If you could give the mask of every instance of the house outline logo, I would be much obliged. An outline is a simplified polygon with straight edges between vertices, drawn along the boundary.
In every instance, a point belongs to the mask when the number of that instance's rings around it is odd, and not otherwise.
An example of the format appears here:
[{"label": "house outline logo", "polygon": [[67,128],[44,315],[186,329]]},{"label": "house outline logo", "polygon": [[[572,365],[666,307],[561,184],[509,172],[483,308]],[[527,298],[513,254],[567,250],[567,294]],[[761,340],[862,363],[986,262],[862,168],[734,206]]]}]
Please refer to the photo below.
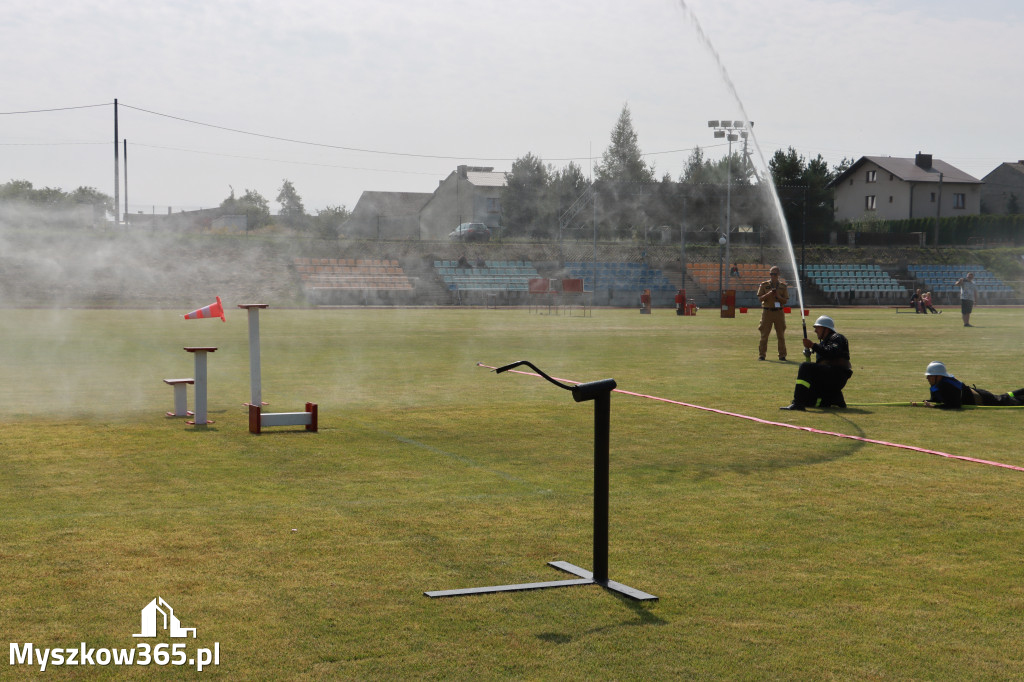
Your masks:
[{"label": "house outline logo", "polygon": [[174,614],[173,609],[163,598],[158,596],[146,605],[141,611],[141,633],[132,635],[135,637],[156,637],[158,629],[158,614],[162,616],[162,626],[169,634],[170,638],[187,638],[190,632],[192,637],[196,639],[196,628],[182,628],[179,620]]}]

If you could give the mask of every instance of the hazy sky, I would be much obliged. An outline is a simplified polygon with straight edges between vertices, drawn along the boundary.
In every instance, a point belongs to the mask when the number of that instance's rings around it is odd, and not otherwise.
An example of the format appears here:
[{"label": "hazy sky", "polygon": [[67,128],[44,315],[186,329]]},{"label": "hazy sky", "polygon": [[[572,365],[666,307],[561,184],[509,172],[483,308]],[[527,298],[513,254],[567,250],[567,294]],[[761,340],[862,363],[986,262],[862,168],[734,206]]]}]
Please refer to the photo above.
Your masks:
[{"label": "hazy sky", "polygon": [[[1002,162],[1024,159],[1024,134],[1016,116],[1024,109],[1023,4],[1020,0],[593,0],[556,3],[538,0],[340,0],[154,1],[148,0],[5,0],[0,7],[0,55],[6,74],[0,94],[0,183],[16,178],[69,190],[84,184],[113,195],[113,99],[119,99],[119,134],[128,141],[128,199],[131,212],[215,206],[234,191],[256,190],[273,202],[284,178],[291,180],[310,211],[339,203],[351,208],[365,190],[430,192],[459,162],[508,170],[513,160],[530,152],[559,167],[574,159],[586,173],[605,149],[622,106],[628,102],[641,147],[659,176],[678,175],[694,145],[714,158],[726,152],[707,128],[708,119],[745,118],[685,9],[692,9],[731,78],[765,156],[791,145],[808,158],[821,154],[830,164],[865,155],[911,156],[922,150],[980,178]],[[103,106],[37,113],[8,113],[89,105]],[[304,142],[299,144],[224,129]]]}]

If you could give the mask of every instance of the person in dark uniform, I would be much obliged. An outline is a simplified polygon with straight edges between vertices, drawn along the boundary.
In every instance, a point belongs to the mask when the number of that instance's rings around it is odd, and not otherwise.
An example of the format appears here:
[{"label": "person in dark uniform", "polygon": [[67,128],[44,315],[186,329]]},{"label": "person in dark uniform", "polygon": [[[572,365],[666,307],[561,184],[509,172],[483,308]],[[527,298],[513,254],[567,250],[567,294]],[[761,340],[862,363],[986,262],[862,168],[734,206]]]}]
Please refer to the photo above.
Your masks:
[{"label": "person in dark uniform", "polygon": [[789,298],[787,284],[780,280],[780,268],[773,265],[770,269],[770,279],[761,283],[758,288],[757,294],[762,310],[761,320],[759,325],[760,339],[758,350],[758,359],[764,361],[766,356],[768,340],[772,329],[774,327],[778,344],[778,354],[781,361],[786,361],[787,349],[784,336],[786,325],[784,307]]},{"label": "person in dark uniform", "polygon": [[959,409],[964,405],[1007,406],[1024,406],[1024,387],[999,396],[974,386],[969,387],[950,374],[943,362],[931,362],[926,369],[925,376],[930,386],[930,397],[922,402],[912,402],[910,405],[943,409]]},{"label": "person in dark uniform", "polygon": [[792,403],[788,406],[779,408],[783,410],[804,411],[807,406],[846,408],[842,391],[852,374],[848,341],[846,337],[836,331],[833,319],[827,316],[820,316],[815,322],[813,328],[818,340],[817,344],[804,338],[803,345],[816,353],[816,362],[805,362],[800,365]]}]

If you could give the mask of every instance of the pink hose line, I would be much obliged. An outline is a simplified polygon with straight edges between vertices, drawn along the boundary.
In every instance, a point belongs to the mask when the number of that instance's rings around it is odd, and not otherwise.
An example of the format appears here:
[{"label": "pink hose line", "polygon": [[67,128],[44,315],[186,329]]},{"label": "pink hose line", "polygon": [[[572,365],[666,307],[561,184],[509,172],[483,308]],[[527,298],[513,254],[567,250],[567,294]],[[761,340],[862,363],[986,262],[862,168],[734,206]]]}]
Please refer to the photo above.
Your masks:
[{"label": "pink hose line", "polygon": [[[930,449],[857,436],[786,423],[767,420],[745,415],[669,399],[615,388],[613,392],[696,409],[726,416],[738,418],[762,424],[787,428],[884,446],[898,448],[953,459],[992,466],[1024,472],[1024,467],[982,459],[952,454]],[[541,377],[537,373],[515,370],[508,370],[512,373]],[[555,377],[553,378],[567,383],[578,384],[583,382]],[[490,369],[497,369],[482,363],[477,363],[478,366]]]}]

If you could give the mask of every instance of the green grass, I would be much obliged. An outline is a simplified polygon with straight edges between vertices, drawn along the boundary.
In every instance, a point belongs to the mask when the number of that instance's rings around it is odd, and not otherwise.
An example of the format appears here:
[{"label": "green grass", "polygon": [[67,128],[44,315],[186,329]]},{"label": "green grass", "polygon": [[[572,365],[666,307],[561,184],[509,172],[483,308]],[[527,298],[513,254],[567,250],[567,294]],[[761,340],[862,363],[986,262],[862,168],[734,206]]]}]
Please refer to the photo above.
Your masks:
[{"label": "green grass", "polygon": [[[591,566],[592,408],[539,379],[477,368],[527,358],[554,376],[583,381],[614,377],[621,388],[758,417],[1024,466],[1019,437],[1024,410],[943,411],[879,406],[790,414],[777,411],[790,400],[797,363],[756,362],[756,316],[724,320],[705,310],[694,318],[601,309],[588,318],[528,314],[525,310],[360,310],[300,311],[269,309],[262,313],[263,396],[273,411],[296,411],[308,400],[320,404],[320,433],[281,427],[250,436],[242,404],[249,398],[246,318],[187,322],[168,312],[4,310],[0,410],[0,628],[7,640],[53,647],[134,647],[140,609],[159,594],[171,604],[184,626],[199,629],[189,649],[221,643],[221,665],[201,674],[215,679],[1020,679],[1024,674],[1023,473],[768,425],[622,395],[612,396],[610,578],[660,596],[657,603],[639,605],[593,587],[439,600],[422,596],[429,590],[561,579],[545,562],[559,560]],[[943,360],[959,378],[1000,393],[1024,385],[1020,360],[1021,310],[981,308],[965,330],[956,311],[927,317],[864,309],[833,311],[838,328],[850,338],[855,372],[845,393],[849,403],[908,401],[928,395],[922,371],[930,360]],[[193,374],[185,345],[211,345],[209,404],[213,426],[198,430],[163,416],[173,399],[162,379]],[[92,667],[55,670],[66,679],[189,677],[181,667]],[[3,664],[0,677],[32,678],[40,672]],[[788,334],[791,358],[800,359],[795,316]]]}]

